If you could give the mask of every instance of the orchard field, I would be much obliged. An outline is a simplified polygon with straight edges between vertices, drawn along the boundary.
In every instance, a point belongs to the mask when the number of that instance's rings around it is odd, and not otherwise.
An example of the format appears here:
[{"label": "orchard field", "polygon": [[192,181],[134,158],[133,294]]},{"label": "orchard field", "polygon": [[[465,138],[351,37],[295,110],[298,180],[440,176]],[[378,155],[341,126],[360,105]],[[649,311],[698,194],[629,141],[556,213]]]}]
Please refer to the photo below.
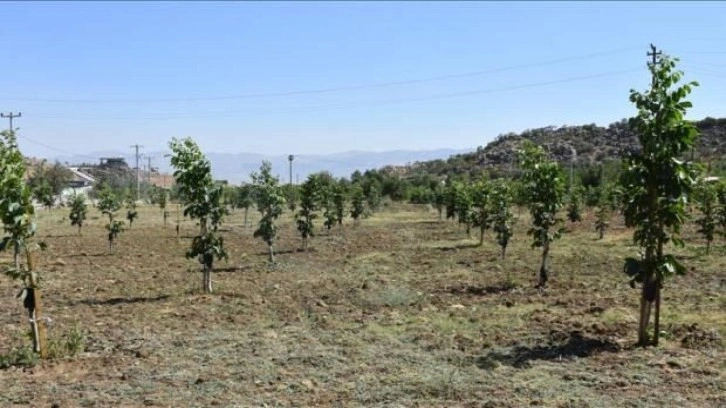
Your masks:
[{"label": "orchard field", "polygon": [[[241,209],[226,217],[221,231],[230,260],[215,262],[213,274],[214,294],[202,293],[200,264],[183,256],[198,228],[191,220],[182,221],[180,240],[176,237],[174,211],[165,230],[159,208],[141,205],[135,225],[117,238],[113,255],[108,252],[104,216],[92,207],[81,237],[70,225],[67,208],[38,212],[38,238],[49,246],[39,257],[48,338],[58,357],[0,370],[0,406],[63,407],[157,406],[161,407],[334,406],[507,407],[726,407],[726,356],[723,338],[726,333],[726,246],[719,236],[707,256],[692,222],[683,229],[686,248],[674,250],[689,272],[667,281],[663,290],[662,335],[659,347],[636,348],[639,290],[631,289],[623,269],[624,257],[637,255],[631,232],[616,214],[602,240],[597,239],[592,210],[586,211],[581,224],[566,223],[567,233],[552,245],[552,273],[546,289],[535,289],[541,251],[531,247],[527,209],[515,210],[514,234],[504,261],[490,230],[481,245],[455,222],[440,221],[435,210],[425,205],[391,204],[353,228],[351,220],[328,234],[319,225],[306,253],[298,250],[302,241],[289,212],[282,219],[276,266],[269,266],[266,244],[252,236],[254,226],[244,227]],[[27,316],[16,296],[22,284],[0,278],[0,356],[21,359],[27,343]],[[257,225],[258,213],[250,210],[250,225]]]}]

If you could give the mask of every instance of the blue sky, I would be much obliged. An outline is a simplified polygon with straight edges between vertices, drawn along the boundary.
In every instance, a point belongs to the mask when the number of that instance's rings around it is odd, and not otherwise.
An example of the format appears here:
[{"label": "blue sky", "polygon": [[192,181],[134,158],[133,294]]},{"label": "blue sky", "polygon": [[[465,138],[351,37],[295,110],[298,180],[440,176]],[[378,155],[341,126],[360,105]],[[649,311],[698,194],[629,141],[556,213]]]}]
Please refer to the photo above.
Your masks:
[{"label": "blue sky", "polygon": [[687,79],[697,79],[702,85],[693,92],[691,119],[726,116],[726,25],[726,5],[719,3],[610,3],[486,3],[382,2],[218,3],[168,2],[24,3],[3,3],[0,36],[4,58],[0,68],[0,111],[22,111],[23,116],[15,121],[25,154],[43,157],[107,150],[127,150],[130,144],[141,143],[148,150],[163,150],[171,137],[192,136],[206,151],[311,154],[361,150],[376,151],[400,149],[471,148],[488,143],[498,134],[551,125],[606,124],[634,114],[628,98],[629,88],[646,89],[649,82],[645,55],[651,42],[680,59]]}]

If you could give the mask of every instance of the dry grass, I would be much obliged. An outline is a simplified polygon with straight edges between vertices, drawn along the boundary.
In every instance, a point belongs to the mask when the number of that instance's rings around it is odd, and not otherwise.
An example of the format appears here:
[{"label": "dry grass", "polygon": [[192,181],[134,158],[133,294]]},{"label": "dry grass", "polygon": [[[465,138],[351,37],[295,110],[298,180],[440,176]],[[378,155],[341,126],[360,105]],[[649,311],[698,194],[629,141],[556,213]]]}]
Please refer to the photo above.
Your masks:
[{"label": "dry grass", "polygon": [[[76,355],[0,371],[0,406],[162,406],[175,407],[319,406],[614,407],[716,407],[725,405],[723,337],[726,333],[726,298],[723,293],[725,250],[720,246],[707,258],[697,246],[679,251],[693,271],[668,283],[664,293],[663,321],[666,339],[658,349],[635,349],[637,291],[630,289],[620,271],[623,257],[634,253],[629,232],[617,224],[600,242],[590,224],[577,226],[553,247],[553,284],[543,293],[533,288],[539,253],[529,247],[525,217],[520,220],[506,260],[501,261],[490,231],[482,248],[453,223],[438,222],[435,213],[423,206],[392,207],[360,224],[314,237],[309,253],[297,252],[300,242],[290,218],[284,222],[276,267],[267,265],[265,245],[252,238],[252,228],[242,228],[242,212],[234,213],[224,232],[231,260],[216,264],[213,295],[199,293],[201,278],[198,265],[182,256],[196,227],[186,220],[182,227],[182,239],[176,240],[173,214],[165,231],[159,209],[141,208],[138,225],[121,235],[115,254],[108,255],[102,221],[97,212],[79,237],[68,224],[64,210],[40,213],[40,237],[50,245],[41,258],[46,315],[52,319],[48,333],[53,340],[66,336],[77,323],[82,328],[85,350]],[[0,279],[0,355],[27,344],[25,314],[16,298],[18,285]]]}]

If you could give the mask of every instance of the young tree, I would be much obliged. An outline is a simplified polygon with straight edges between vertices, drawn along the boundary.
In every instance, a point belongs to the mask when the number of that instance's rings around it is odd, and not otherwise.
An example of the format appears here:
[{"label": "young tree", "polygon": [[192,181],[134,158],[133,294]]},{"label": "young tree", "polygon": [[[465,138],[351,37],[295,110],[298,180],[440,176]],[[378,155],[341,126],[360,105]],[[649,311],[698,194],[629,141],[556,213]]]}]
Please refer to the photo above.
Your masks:
[{"label": "young tree", "polygon": [[643,93],[631,89],[630,100],[638,109],[637,116],[630,119],[629,124],[636,134],[640,143],[640,150],[629,153],[625,159],[625,168],[621,175],[625,204],[624,212],[626,226],[635,228],[633,239],[641,248],[641,256],[626,258],[624,269],[633,288],[638,283],[642,285],[638,336],[639,345],[650,344],[648,330],[652,305],[655,303],[654,336],[651,342],[657,346],[659,338],[659,316],[662,285],[666,277],[673,274],[684,274],[686,269],[673,255],[664,253],[665,245],[669,243],[679,246],[684,245],[678,236],[683,221],[686,217],[686,205],[693,188],[695,174],[693,165],[680,159],[693,145],[698,133],[694,125],[684,119],[685,113],[692,104],[684,99],[698,83],[693,82],[675,87],[684,74],[680,71],[675,71],[676,60],[661,54],[654,63],[649,63],[652,80],[651,88]]},{"label": "young tree", "polygon": [[184,217],[188,216],[192,219],[198,220],[200,228],[198,235],[194,237],[191,246],[185,254],[188,259],[196,257],[203,268],[203,287],[205,292],[212,293],[212,280],[211,275],[215,258],[219,260],[227,259],[227,254],[224,247],[224,239],[217,232],[227,211],[222,202],[223,187],[214,183],[211,172],[211,164],[201,151],[196,143],[190,138],[179,139],[173,138],[169,145],[172,152],[171,164],[175,169],[173,175],[179,188],[179,195],[184,207]]},{"label": "young tree", "polygon": [[71,222],[71,226],[78,226],[78,234],[81,235],[81,230],[84,222],[87,216],[87,207],[85,202],[87,198],[81,194],[79,195],[74,195],[74,196],[71,202],[71,207],[70,211],[69,218]]},{"label": "young tree", "polygon": [[722,236],[726,237],[726,181],[721,181],[716,188],[717,199],[716,216],[718,223],[721,227],[722,231],[721,232]]},{"label": "young tree", "polygon": [[351,199],[351,209],[350,214],[354,221],[354,226],[359,225],[359,220],[365,213],[365,198],[363,190],[359,183],[353,184]]},{"label": "young tree", "polygon": [[467,237],[471,237],[472,213],[473,200],[469,185],[462,182],[454,182],[454,189],[455,211],[459,224],[465,225]]},{"label": "young tree", "polygon": [[346,202],[347,200],[345,188],[342,183],[338,182],[333,185],[332,192],[332,196],[333,212],[335,221],[338,225],[342,227],[345,214]]},{"label": "young tree", "polygon": [[301,235],[302,239],[302,250],[306,250],[309,238],[314,236],[314,227],[313,220],[317,217],[318,203],[321,198],[321,187],[319,178],[315,174],[311,174],[302,185],[300,191],[299,210],[296,214],[296,218],[297,228]]},{"label": "young tree", "polygon": [[372,213],[378,210],[381,204],[381,196],[380,191],[374,183],[370,187],[366,196],[366,202],[368,210]]},{"label": "young tree", "polygon": [[438,184],[435,190],[434,189],[433,202],[434,206],[437,211],[439,216],[439,220],[443,220],[443,211],[446,206],[446,192],[444,186]]},{"label": "young tree", "polygon": [[246,229],[248,222],[248,215],[249,209],[253,203],[253,186],[248,184],[244,184],[237,188],[237,193],[236,204],[238,208],[244,208],[244,226]]},{"label": "young tree", "polygon": [[603,239],[605,232],[609,226],[610,218],[611,214],[610,212],[610,208],[601,198],[601,202],[595,211],[595,228],[598,233],[599,239]]},{"label": "young tree", "polygon": [[701,214],[700,218],[696,219],[696,223],[699,227],[698,231],[706,240],[706,254],[709,254],[717,224],[718,202],[716,186],[702,179],[698,187],[697,202],[697,207]]},{"label": "young tree", "polygon": [[501,256],[504,260],[509,241],[513,234],[512,221],[513,223],[513,215],[510,208],[511,204],[511,193],[510,188],[506,182],[499,180],[493,184],[490,194],[491,215],[492,219],[493,230],[496,234],[497,241],[501,248]]},{"label": "young tree", "polygon": [[101,212],[109,217],[109,221],[106,227],[108,232],[109,252],[113,253],[114,242],[117,237],[123,230],[124,223],[121,221],[115,220],[115,214],[121,207],[121,201],[116,195],[108,186],[105,186],[100,189],[99,195],[98,207]]},{"label": "young tree", "polygon": [[519,152],[520,162],[523,172],[522,178],[523,184],[523,192],[532,220],[532,226],[527,233],[533,237],[533,247],[542,247],[542,258],[539,273],[538,287],[544,287],[548,281],[549,269],[550,246],[553,241],[560,238],[562,231],[561,226],[562,220],[556,216],[563,204],[563,199],[565,188],[561,169],[558,163],[547,159],[542,148],[527,141]]},{"label": "young tree", "polygon": [[489,181],[485,180],[480,180],[471,186],[471,194],[474,210],[471,214],[472,224],[480,230],[479,239],[479,245],[483,246],[485,231],[490,228],[492,221],[490,218],[490,205],[491,185]]},{"label": "young tree", "polygon": [[251,176],[255,190],[256,207],[262,216],[258,228],[254,233],[254,237],[262,238],[268,244],[270,263],[274,263],[274,251],[273,246],[278,234],[278,228],[275,222],[282,213],[285,202],[284,192],[279,184],[279,179],[271,174],[271,164],[263,160],[259,173],[252,173]]},{"label": "young tree", "polygon": [[156,200],[162,212],[164,229],[167,227],[167,220],[169,216],[169,211],[167,210],[168,198],[168,193],[167,189],[163,188],[159,188],[157,191],[157,196]]},{"label": "young tree", "polygon": [[[42,328],[40,324],[41,300],[38,274],[33,270],[33,266],[30,241],[35,233],[36,227],[33,221],[34,211],[31,195],[31,189],[24,179],[26,169],[25,160],[18,147],[15,134],[11,131],[1,131],[0,136],[0,216],[2,220],[5,234],[0,243],[0,252],[12,248],[14,264],[5,273],[13,279],[20,279],[25,286],[21,294],[25,307],[29,314],[29,318],[33,339],[33,351],[40,353],[44,358],[44,338]],[[20,259],[24,250],[27,258],[27,266],[23,268]]]},{"label": "young tree", "polygon": [[567,216],[570,222],[577,223],[582,221],[582,198],[583,192],[578,186],[577,188],[573,188],[569,196],[569,200],[567,212]]},{"label": "young tree", "polygon": [[39,165],[35,167],[33,173],[28,179],[28,183],[32,191],[35,191],[43,185],[49,186],[50,190],[49,195],[54,197],[61,195],[62,191],[67,187],[73,178],[73,174],[70,169],[58,162],[57,162],[50,166],[47,165],[46,161],[42,161]]},{"label": "young tree", "polygon": [[51,185],[47,181],[43,181],[43,182],[35,187],[32,191],[33,197],[40,203],[49,210],[52,208],[55,203],[55,198]]},{"label": "young tree", "polygon": [[127,213],[126,217],[129,222],[129,228],[131,228],[134,221],[137,218],[138,214],[135,198],[130,191],[126,196],[126,203]]}]

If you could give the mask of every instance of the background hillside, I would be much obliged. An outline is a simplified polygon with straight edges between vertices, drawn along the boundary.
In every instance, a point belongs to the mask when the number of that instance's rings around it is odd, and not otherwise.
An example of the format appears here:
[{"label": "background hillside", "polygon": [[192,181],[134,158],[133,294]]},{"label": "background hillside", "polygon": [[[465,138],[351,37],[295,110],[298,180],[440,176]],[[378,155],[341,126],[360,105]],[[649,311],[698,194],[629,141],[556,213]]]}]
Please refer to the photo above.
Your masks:
[{"label": "background hillside", "polygon": [[[619,157],[621,151],[637,148],[638,142],[636,136],[629,128],[625,119],[605,127],[597,126],[593,124],[576,126],[546,127],[529,130],[519,133],[509,133],[501,135],[484,147],[478,147],[475,151],[451,156],[445,160],[420,161],[409,166],[384,168],[389,173],[395,173],[404,177],[425,174],[435,176],[443,176],[451,174],[476,176],[485,168],[493,168],[505,171],[512,169],[516,161],[516,151],[524,140],[530,140],[545,147],[553,158],[567,165],[574,158],[571,147],[575,149],[574,164],[578,167],[595,164],[602,164]],[[695,122],[701,133],[694,152],[695,158],[703,161],[722,158],[726,155],[726,118],[708,118]]]}]

